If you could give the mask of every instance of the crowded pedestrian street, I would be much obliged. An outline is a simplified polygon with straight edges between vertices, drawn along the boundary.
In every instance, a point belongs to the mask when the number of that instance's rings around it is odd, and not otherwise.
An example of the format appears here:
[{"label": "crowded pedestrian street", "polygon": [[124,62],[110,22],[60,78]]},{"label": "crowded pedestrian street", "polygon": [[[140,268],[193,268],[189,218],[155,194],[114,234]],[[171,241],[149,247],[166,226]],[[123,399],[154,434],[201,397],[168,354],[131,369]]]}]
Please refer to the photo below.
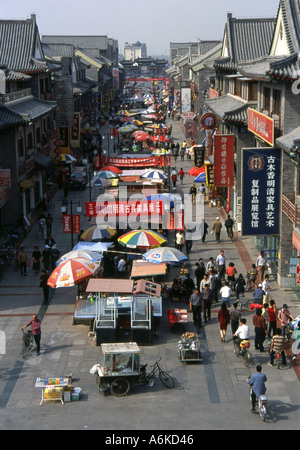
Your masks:
[{"label": "crowded pedestrian street", "polygon": [[[0,18],[0,430],[101,430],[100,445],[200,445],[201,431],[246,430],[299,430],[300,416],[300,188],[299,67],[300,63],[299,0],[278,0],[277,9],[263,16],[262,6],[252,1],[263,17],[245,17],[247,4],[236,6],[239,17],[223,8],[204,24],[201,1],[193,5],[202,25],[201,38],[192,37],[190,25],[185,42],[176,41],[178,35],[170,32],[166,43],[162,38],[152,56],[153,28],[147,42],[127,42],[131,37],[125,16],[107,25],[108,34],[98,22],[95,30],[89,13],[91,27],[68,20],[63,34],[42,22],[43,8],[24,19]],[[96,5],[93,16],[105,19],[104,5]],[[140,11],[136,11],[136,37],[139,32]],[[217,28],[220,40],[210,34]],[[120,26],[127,25],[125,36]],[[176,15],[183,10],[177,4]]]}]

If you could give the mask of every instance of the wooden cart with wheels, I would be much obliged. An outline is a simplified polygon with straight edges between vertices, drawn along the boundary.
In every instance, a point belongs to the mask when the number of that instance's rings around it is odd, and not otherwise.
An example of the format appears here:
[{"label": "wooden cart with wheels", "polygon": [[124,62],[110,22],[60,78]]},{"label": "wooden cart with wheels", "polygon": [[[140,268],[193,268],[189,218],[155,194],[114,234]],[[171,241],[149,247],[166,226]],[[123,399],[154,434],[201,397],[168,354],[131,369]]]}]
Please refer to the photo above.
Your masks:
[{"label": "wooden cart with wheels", "polygon": [[202,362],[202,356],[200,348],[200,342],[197,336],[193,333],[188,333],[181,335],[181,341],[178,342],[178,358],[181,362],[185,363],[190,362]]}]

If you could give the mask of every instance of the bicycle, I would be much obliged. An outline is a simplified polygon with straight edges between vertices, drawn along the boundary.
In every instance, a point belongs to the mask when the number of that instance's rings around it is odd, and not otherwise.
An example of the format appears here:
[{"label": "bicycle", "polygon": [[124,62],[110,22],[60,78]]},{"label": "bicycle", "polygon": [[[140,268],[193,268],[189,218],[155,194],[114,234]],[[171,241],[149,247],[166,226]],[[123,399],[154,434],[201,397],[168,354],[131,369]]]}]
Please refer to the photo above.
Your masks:
[{"label": "bicycle", "polygon": [[26,331],[22,330],[23,334],[22,356],[23,359],[27,358],[26,357],[32,349],[34,345],[34,340],[31,329]]},{"label": "bicycle", "polygon": [[153,367],[152,371],[147,374],[146,376],[146,370],[147,364],[141,367],[142,370],[141,375],[141,383],[144,384],[149,384],[153,381],[154,383],[154,377],[157,372],[159,373],[159,378],[162,383],[169,389],[173,389],[175,384],[174,380],[171,375],[164,371],[160,365],[159,363],[161,359],[161,357],[159,360],[155,362],[155,363],[152,367]]},{"label": "bicycle", "polygon": [[231,240],[232,242],[234,237],[233,229],[232,227],[227,227],[227,234],[228,236]]},{"label": "bicycle", "polygon": [[235,338],[233,340],[234,351],[237,357],[242,356],[245,367],[249,367],[250,361],[250,354],[249,350],[250,346],[250,342],[247,340],[242,340],[238,346],[238,340],[239,339]]}]

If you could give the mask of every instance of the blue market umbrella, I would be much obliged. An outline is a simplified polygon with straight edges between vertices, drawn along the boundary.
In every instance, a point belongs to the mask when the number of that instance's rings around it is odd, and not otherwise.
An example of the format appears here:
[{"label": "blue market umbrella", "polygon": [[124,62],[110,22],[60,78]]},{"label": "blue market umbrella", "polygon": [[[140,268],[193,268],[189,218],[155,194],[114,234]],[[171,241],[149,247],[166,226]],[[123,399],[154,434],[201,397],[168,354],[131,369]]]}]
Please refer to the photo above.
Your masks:
[{"label": "blue market umbrella", "polygon": [[206,183],[206,172],[202,172],[204,173],[200,173],[195,179],[194,182],[197,183]]},{"label": "blue market umbrella", "polygon": [[165,193],[161,194],[156,194],[149,196],[142,200],[145,201],[154,201],[158,200],[163,201],[167,204],[170,204],[170,207],[173,208],[175,203],[182,203],[182,199],[180,195],[178,194],[172,194]]},{"label": "blue market umbrella", "polygon": [[174,248],[166,247],[163,247],[155,249],[149,251],[141,257],[145,260],[151,263],[157,263],[155,264],[164,263],[179,263],[188,260],[188,257],[178,250]]}]

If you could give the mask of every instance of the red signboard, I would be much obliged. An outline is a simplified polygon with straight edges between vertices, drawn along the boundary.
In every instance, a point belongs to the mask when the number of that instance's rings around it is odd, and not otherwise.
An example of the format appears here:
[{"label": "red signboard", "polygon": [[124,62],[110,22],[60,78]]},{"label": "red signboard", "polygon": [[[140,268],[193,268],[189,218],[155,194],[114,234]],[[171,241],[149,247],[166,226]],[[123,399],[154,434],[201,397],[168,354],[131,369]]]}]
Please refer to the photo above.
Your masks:
[{"label": "red signboard", "polygon": [[160,216],[163,214],[164,206],[164,201],[139,201],[109,202],[105,201],[103,202],[86,202],[86,217],[108,216],[115,217],[127,217],[131,215],[142,216],[148,216],[155,215]]},{"label": "red signboard", "polygon": [[296,233],[294,232],[293,231],[292,240],[293,245],[299,252],[300,250],[300,239]]},{"label": "red signboard", "polygon": [[73,215],[73,228],[71,225],[71,215],[69,214],[64,214],[63,217],[63,232],[67,234],[69,234],[73,232],[73,234],[80,234],[81,230],[81,216],[79,215]]},{"label": "red signboard", "polygon": [[215,135],[215,174],[215,187],[230,187],[234,185],[234,159],[235,137],[234,135]]},{"label": "red signboard", "polygon": [[256,135],[272,146],[274,146],[274,120],[271,118],[255,110],[248,108],[248,129]]},{"label": "red signboard", "polygon": [[102,166],[128,167],[157,167],[159,164],[159,157],[141,158],[122,158],[106,157],[102,157]]}]

